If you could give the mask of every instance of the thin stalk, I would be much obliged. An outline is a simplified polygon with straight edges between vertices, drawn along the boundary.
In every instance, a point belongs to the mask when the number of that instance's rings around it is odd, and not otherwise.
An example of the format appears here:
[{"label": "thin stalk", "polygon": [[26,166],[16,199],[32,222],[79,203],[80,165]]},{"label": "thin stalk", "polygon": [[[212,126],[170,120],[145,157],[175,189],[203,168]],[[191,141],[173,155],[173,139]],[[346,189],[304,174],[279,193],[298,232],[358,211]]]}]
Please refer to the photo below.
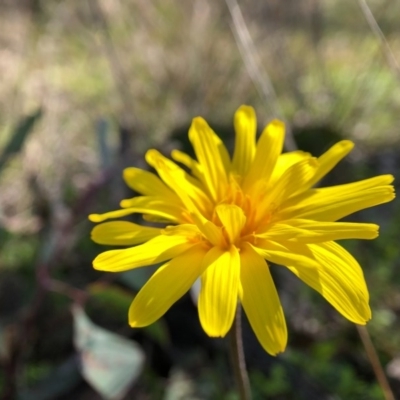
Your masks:
[{"label": "thin stalk", "polygon": [[379,40],[381,44],[381,48],[386,58],[387,62],[389,66],[395,74],[397,78],[400,78],[400,66],[395,56],[393,51],[388,42],[385,36],[366,1],[367,0],[358,0],[359,5],[372,31]]},{"label": "thin stalk", "polygon": [[241,400],[252,400],[251,391],[245,361],[243,343],[242,339],[241,314],[241,306],[242,305],[238,304],[235,318],[230,334],[231,338],[230,345],[230,350],[231,360],[234,372],[235,378],[236,383],[239,394]]},{"label": "thin stalk", "polygon": [[[277,117],[281,119],[285,122],[284,114],[277,95],[269,75],[267,71],[264,67],[254,42],[251,36],[237,0],[225,0],[232,20],[231,25],[232,31],[239,51],[250,78],[253,82],[262,99],[264,99],[266,105],[270,110],[273,117]],[[298,149],[291,129],[290,124],[286,123],[286,128],[285,147],[287,151],[293,151]]]},{"label": "thin stalk", "polygon": [[384,395],[385,400],[395,400],[394,395],[390,387],[387,379],[374,346],[366,326],[356,325],[358,332],[372,367],[377,380],[381,388]]}]

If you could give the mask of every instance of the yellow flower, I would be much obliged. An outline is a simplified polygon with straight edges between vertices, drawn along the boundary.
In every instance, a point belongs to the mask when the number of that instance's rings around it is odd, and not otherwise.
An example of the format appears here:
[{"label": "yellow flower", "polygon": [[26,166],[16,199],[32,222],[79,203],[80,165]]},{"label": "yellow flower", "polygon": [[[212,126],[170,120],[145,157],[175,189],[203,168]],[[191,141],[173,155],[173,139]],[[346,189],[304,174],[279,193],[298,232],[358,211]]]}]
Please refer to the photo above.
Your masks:
[{"label": "yellow flower", "polygon": [[99,244],[135,246],[129,248],[103,252],[93,261],[94,269],[118,272],[166,261],[147,282],[135,298],[129,310],[129,322],[132,327],[143,327],[159,319],[193,284],[200,276],[201,286],[198,302],[198,313],[203,330],[211,337],[224,337],[232,325],[239,300],[259,341],[267,352],[274,355],[284,350],[287,342],[287,329],[281,304],[266,261],[285,266],[307,284],[320,293],[346,318],[357,324],[365,324],[371,317],[368,290],[359,264],[348,252],[334,241],[342,239],[375,239],[378,235],[378,225],[365,223],[335,222],[352,213],[394,199],[391,175],[384,175],[352,183],[324,188],[312,187],[353,149],[353,142],[342,140],[317,159],[302,151],[281,154],[284,140],[284,124],[276,119],[266,127],[256,143],[256,117],[253,108],[242,105],[235,114],[234,121],[236,136],[232,158],[223,143],[202,118],[194,118],[189,131],[189,138],[194,148],[197,160],[180,151],[172,151],[172,158],[187,168],[181,167],[155,150],[148,150],[145,161],[157,171],[158,175],[136,168],[124,169],[124,178],[128,186],[142,195],[121,201],[121,210],[89,215],[94,223],[138,213],[146,220],[163,224],[163,228],[148,227],[124,221],[104,222],[92,230],[92,239]]}]

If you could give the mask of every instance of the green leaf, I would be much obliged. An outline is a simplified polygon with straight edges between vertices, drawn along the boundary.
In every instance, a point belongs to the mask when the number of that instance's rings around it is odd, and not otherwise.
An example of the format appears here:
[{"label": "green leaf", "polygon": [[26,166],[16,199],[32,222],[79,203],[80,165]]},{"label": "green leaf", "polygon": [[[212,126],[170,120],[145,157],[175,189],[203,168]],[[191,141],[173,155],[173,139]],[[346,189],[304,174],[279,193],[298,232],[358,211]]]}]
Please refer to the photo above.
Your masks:
[{"label": "green leaf", "polygon": [[170,344],[170,339],[168,331],[168,327],[163,319],[158,320],[152,324],[143,328],[142,328],[145,334],[161,346],[162,348],[167,349]]},{"label": "green leaf", "polygon": [[35,122],[40,118],[42,114],[42,110],[38,109],[35,113],[24,118],[20,121],[14,130],[9,141],[0,157],[0,172],[11,156],[12,156],[19,152],[28,136],[32,132]]},{"label": "green leaf", "polygon": [[[7,230],[0,226],[0,249],[2,248],[7,241],[11,236],[11,235]],[[0,213],[1,215],[1,211],[0,209]]]},{"label": "green leaf", "polygon": [[81,362],[81,371],[84,378],[103,398],[111,400],[117,400],[122,398],[127,392],[131,386],[138,378],[143,368],[144,360],[144,353],[138,344],[121,336],[106,330],[92,323],[86,315],[81,307],[76,305],[73,307],[74,327],[74,340],[75,346],[79,353]]},{"label": "green leaf", "polygon": [[129,291],[112,284],[96,283],[88,285],[87,289],[90,295],[88,307],[92,310],[93,307],[96,312],[100,312],[113,320],[127,322],[128,309],[133,299],[133,295]]},{"label": "green leaf", "polygon": [[78,364],[76,357],[70,357],[61,364],[53,368],[51,372],[45,377],[32,387],[28,388],[24,388],[18,393],[17,400],[52,400],[61,397],[70,391],[80,383],[82,379],[79,373]]}]

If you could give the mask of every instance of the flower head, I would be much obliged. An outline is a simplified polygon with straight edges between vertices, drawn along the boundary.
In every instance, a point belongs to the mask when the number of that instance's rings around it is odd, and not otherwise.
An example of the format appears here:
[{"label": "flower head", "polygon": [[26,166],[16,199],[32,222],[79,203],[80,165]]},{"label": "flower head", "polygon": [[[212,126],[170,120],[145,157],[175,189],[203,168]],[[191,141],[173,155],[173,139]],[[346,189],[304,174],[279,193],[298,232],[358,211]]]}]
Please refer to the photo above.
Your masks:
[{"label": "flower head", "polygon": [[317,159],[308,153],[297,151],[282,154],[284,138],[284,124],[277,120],[270,122],[256,142],[256,117],[253,108],[242,105],[234,116],[235,148],[232,157],[221,140],[201,117],[194,118],[189,131],[189,138],[194,148],[196,159],[178,150],[172,152],[172,161],[155,150],[148,150],[145,160],[159,175],[136,168],[124,169],[124,178],[128,186],[142,195],[121,201],[121,209],[103,214],[93,214],[89,217],[94,223],[138,213],[146,220],[163,224],[162,228],[144,226],[125,221],[110,221],[96,226],[92,232],[93,241],[102,244],[132,246],[128,248],[103,252],[93,261],[94,269],[117,272],[164,262],[135,297],[129,310],[129,322],[132,327],[146,326],[157,320],[201,277],[201,288],[198,301],[199,318],[204,331],[211,337],[224,337],[233,323],[237,302],[241,303],[258,340],[268,353],[276,354],[284,350],[287,340],[286,323],[278,295],[270,273],[268,261],[285,266],[307,284],[320,293],[346,318],[358,324],[365,324],[371,317],[367,288],[359,263],[334,240],[349,239],[375,239],[378,235],[378,225],[366,223],[336,222],[351,213],[389,201],[394,198],[391,175],[383,175],[353,183],[323,188],[312,187],[352,150],[353,142],[342,140]]}]

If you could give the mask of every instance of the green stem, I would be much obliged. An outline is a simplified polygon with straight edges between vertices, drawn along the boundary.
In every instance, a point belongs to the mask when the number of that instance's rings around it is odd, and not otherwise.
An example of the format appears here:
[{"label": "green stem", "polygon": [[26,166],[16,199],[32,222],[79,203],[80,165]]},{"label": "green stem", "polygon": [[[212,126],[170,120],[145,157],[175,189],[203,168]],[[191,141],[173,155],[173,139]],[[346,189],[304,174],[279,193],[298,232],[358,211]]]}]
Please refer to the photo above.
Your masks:
[{"label": "green stem", "polygon": [[241,306],[238,302],[235,319],[230,333],[231,337],[230,345],[230,349],[231,359],[233,367],[235,378],[236,383],[240,398],[240,400],[252,400],[251,391],[245,361],[243,343],[242,339],[241,318]]}]

